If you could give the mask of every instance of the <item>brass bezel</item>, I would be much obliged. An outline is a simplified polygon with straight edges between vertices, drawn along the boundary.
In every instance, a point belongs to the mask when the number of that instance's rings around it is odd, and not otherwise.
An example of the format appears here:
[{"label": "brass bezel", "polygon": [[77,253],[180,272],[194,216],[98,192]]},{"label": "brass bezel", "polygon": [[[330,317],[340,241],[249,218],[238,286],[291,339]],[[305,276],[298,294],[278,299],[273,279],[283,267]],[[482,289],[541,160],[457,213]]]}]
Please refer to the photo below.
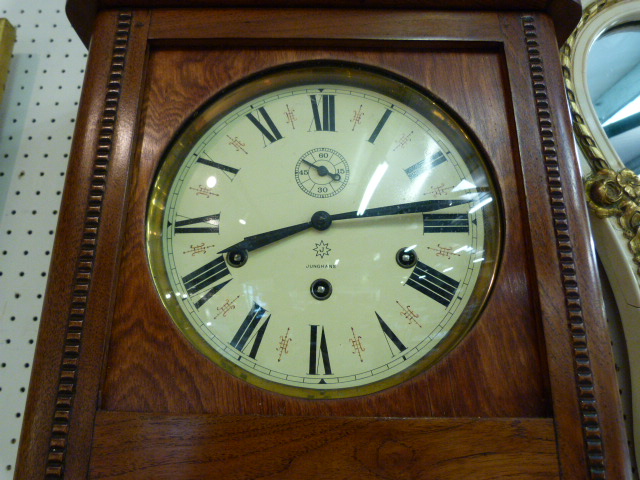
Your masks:
[{"label": "brass bezel", "polygon": [[[147,255],[156,288],[163,303],[174,323],[196,349],[227,372],[256,386],[274,392],[290,396],[313,399],[333,399],[355,397],[373,393],[398,385],[427,370],[455,348],[466,336],[478,319],[486,304],[497,274],[503,246],[503,208],[492,166],[476,140],[454,113],[430,93],[395,74],[373,67],[350,63],[319,60],[287,65],[254,75],[216,95],[192,116],[174,139],[160,164],[149,199],[147,217]],[[359,87],[372,90],[392,98],[415,110],[442,132],[462,156],[473,177],[479,180],[495,200],[488,205],[484,215],[485,233],[484,249],[487,254],[471,296],[459,318],[446,336],[419,360],[401,372],[363,386],[338,388],[316,389],[286,385],[262,378],[233,363],[218,352],[196,332],[173,295],[166,294],[172,292],[162,252],[162,229],[165,204],[174,179],[183,161],[197,141],[218,121],[233,110],[257,97],[280,89],[320,83]]]}]

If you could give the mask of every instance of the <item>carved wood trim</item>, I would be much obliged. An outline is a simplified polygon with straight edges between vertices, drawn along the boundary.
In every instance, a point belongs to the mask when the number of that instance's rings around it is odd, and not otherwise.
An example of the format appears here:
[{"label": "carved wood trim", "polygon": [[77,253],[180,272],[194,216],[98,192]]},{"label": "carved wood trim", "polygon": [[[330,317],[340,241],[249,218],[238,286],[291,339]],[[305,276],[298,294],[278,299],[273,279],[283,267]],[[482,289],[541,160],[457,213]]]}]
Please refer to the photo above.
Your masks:
[{"label": "carved wood trim", "polygon": [[90,288],[92,283],[98,231],[100,225],[103,201],[112,148],[115,127],[132,20],[132,12],[124,11],[118,15],[116,32],[109,71],[104,108],[100,120],[99,134],[89,191],[88,206],[83,223],[82,248],[75,267],[75,275],[63,346],[62,362],[58,379],[54,413],[51,430],[45,471],[47,478],[62,478],[64,474],[68,436],[77,384],[77,366],[82,344],[84,323]]},{"label": "carved wood trim", "polygon": [[573,248],[563,190],[563,183],[559,166],[554,129],[545,78],[543,62],[539,47],[536,23],[532,16],[523,16],[522,25],[529,64],[540,137],[550,199],[551,214],[554,225],[557,250],[559,257],[560,271],[568,315],[567,320],[571,335],[575,375],[585,451],[587,455],[590,479],[606,479],[604,449],[600,424],[588,343],[581,302],[581,296],[576,273]]}]

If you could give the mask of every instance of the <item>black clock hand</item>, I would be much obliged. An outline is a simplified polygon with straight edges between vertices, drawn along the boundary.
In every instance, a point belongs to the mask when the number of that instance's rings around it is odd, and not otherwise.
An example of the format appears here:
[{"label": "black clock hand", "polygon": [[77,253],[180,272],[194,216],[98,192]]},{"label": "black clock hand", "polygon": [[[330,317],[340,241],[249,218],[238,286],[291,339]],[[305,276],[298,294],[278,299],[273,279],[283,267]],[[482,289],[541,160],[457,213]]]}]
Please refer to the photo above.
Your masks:
[{"label": "black clock hand", "polygon": [[330,215],[331,220],[339,220],[383,216],[400,214],[423,213],[439,210],[453,206],[461,205],[469,203],[475,200],[475,198],[468,200],[429,200],[374,208],[368,209],[361,213],[357,211],[348,212],[334,215]]},{"label": "black clock hand", "polygon": [[218,252],[219,253],[225,253],[233,251],[244,251],[248,252],[267,245],[312,227],[311,221],[300,224],[282,228],[244,238],[243,240],[225,249]]},{"label": "black clock hand", "polygon": [[244,251],[249,252],[313,227],[319,230],[326,230],[331,224],[333,220],[340,220],[413,213],[423,213],[440,210],[448,207],[466,204],[475,200],[475,198],[470,200],[428,200],[368,209],[360,214],[356,211],[332,215],[322,211],[316,212],[308,222],[278,229],[247,237],[241,241],[217,253],[224,253],[235,251]]},{"label": "black clock hand", "polygon": [[336,173],[334,174],[330,173],[326,167],[324,166],[318,166],[306,160],[302,159],[302,162],[315,169],[320,176],[330,176],[333,181],[338,181],[342,178],[341,177],[340,175]]}]

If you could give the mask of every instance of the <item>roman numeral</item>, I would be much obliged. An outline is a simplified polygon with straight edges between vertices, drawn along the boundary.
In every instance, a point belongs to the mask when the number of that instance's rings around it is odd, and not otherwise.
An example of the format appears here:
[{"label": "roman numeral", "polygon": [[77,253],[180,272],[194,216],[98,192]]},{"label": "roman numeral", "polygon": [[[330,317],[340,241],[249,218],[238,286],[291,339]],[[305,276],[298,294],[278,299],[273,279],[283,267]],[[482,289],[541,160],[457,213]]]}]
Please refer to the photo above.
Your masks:
[{"label": "roman numeral", "polygon": [[[258,115],[258,119],[251,113],[247,114],[247,117],[256,128],[261,132],[263,136],[270,144],[283,138],[273,121],[266,111],[264,107],[260,107],[257,109]],[[259,119],[261,117],[267,125],[265,127]]]},{"label": "roman numeral", "polygon": [[402,342],[381,317],[377,312],[375,312],[381,328],[385,336],[389,349],[391,350],[392,356],[395,356],[389,342],[393,343],[400,353],[406,350],[406,346]]},{"label": "roman numeral", "polygon": [[318,98],[315,94],[310,96],[314,122],[311,124],[315,126],[316,131],[330,131],[335,132],[335,95],[321,95],[321,101],[322,109],[318,102]]},{"label": "roman numeral", "polygon": [[420,175],[429,171],[433,168],[443,163],[447,160],[442,151],[439,151],[433,154],[429,160],[424,159],[409,167],[404,170],[411,180],[414,179]]},{"label": "roman numeral", "polygon": [[469,233],[469,217],[467,213],[455,214],[435,214],[425,213],[423,216],[424,233],[462,232]]},{"label": "roman numeral", "polygon": [[[220,214],[214,214],[201,217],[178,221],[175,224],[175,234],[184,233],[219,233],[219,228]],[[207,226],[191,226],[199,223],[207,224]]]},{"label": "roman numeral", "polygon": [[388,109],[387,109],[379,121],[370,137],[367,141],[373,144],[377,138],[392,112],[392,110]]},{"label": "roman numeral", "polygon": [[250,358],[255,359],[270,319],[270,315],[267,315],[267,311],[262,307],[254,303],[254,305],[249,313],[245,318],[240,327],[229,344],[242,353],[252,341],[251,349],[249,355]]},{"label": "roman numeral", "polygon": [[412,273],[406,283],[408,285],[446,307],[448,307],[452,300],[459,285],[459,282],[421,262],[417,262]]},{"label": "roman numeral", "polygon": [[225,262],[223,256],[219,256],[218,258],[206,264],[187,275],[182,278],[183,285],[186,289],[188,294],[192,296],[206,288],[213,285],[211,289],[206,292],[198,301],[194,303],[195,308],[199,308],[228,283],[232,280],[230,279],[220,284],[214,285],[218,281],[230,275]]},{"label": "roman numeral", "polygon": [[317,325],[310,325],[310,345],[309,368],[309,375],[317,375],[321,363],[325,374],[326,375],[332,375],[328,350],[324,327]]},{"label": "roman numeral", "polygon": [[199,163],[212,167],[225,172],[225,175],[232,180],[236,177],[235,176],[240,170],[217,162],[199,157],[196,161]]}]

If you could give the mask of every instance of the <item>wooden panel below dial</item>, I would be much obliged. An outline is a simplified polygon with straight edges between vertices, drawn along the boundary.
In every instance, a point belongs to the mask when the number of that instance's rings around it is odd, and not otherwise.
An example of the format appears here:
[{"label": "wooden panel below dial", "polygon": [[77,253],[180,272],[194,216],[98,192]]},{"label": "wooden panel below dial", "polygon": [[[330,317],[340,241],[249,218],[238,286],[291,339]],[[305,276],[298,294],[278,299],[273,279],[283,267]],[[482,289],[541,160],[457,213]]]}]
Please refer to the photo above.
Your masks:
[{"label": "wooden panel below dial", "polygon": [[492,480],[506,478],[525,480],[559,478],[553,421],[549,419],[415,419],[411,420],[354,418],[266,417],[245,416],[215,417],[204,415],[169,416],[147,414],[98,412],[90,473],[92,479],[106,478],[129,479],[154,478],[225,479],[270,478],[282,480],[308,478],[357,479],[361,480],[387,478],[406,480],[420,478]]}]

